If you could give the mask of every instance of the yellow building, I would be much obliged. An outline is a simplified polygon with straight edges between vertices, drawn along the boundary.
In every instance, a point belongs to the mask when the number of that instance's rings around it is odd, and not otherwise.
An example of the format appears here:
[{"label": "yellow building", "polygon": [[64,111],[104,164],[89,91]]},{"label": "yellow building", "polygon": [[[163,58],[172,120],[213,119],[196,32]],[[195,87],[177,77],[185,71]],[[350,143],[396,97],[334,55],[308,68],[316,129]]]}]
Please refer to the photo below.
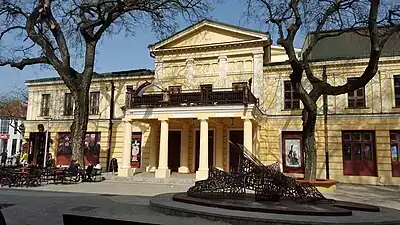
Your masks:
[{"label": "yellow building", "polygon": [[[168,178],[172,172],[196,173],[196,179],[206,179],[210,166],[228,170],[235,167],[238,162],[238,153],[230,148],[229,141],[241,143],[266,164],[279,162],[283,171],[300,177],[304,170],[304,161],[301,147],[301,104],[288,81],[290,70],[284,48],[272,46],[269,34],[208,20],[204,20],[183,30],[164,40],[149,46],[150,53],[155,59],[155,71],[146,70],[126,71],[97,75],[91,85],[90,118],[87,141],[87,161],[99,161],[105,168],[110,158],[116,158],[119,165],[118,176],[131,176],[136,172],[154,172],[156,178]],[[328,136],[330,179],[345,182],[376,184],[400,184],[400,173],[398,145],[400,141],[400,83],[400,57],[382,57],[379,74],[364,88],[348,95],[329,96]],[[72,117],[72,105],[68,90],[60,79],[41,79],[27,82],[29,98],[26,133],[31,135],[31,145],[39,146],[40,135],[35,136],[39,124],[48,125],[51,136],[50,151],[59,165],[67,163],[70,150],[68,146],[68,133]],[[327,66],[328,80],[335,85],[341,84],[353,76],[359,76],[368,63],[363,57],[356,59],[326,60],[313,63],[315,71],[321,70],[323,65]],[[318,177],[325,178],[325,148],[324,129],[321,110],[316,133],[318,153]],[[145,81],[157,84],[141,97],[132,94]],[[319,103],[322,109],[322,97]]]}]

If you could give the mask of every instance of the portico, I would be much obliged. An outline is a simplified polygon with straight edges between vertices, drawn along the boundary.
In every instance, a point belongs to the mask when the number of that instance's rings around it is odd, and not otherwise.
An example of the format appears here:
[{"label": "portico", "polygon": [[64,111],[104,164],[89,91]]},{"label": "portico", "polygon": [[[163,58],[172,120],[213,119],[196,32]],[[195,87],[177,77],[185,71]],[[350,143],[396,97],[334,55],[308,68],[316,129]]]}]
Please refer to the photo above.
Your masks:
[{"label": "portico", "polygon": [[[124,147],[123,160],[119,176],[132,176],[135,172],[142,171],[155,172],[155,178],[169,178],[171,172],[186,173],[196,173],[196,179],[200,180],[208,178],[208,172],[210,167],[216,167],[225,170],[229,169],[229,156],[227,144],[229,141],[226,131],[230,129],[238,129],[243,130],[243,144],[251,152],[254,144],[259,139],[254,139],[260,113],[258,107],[254,105],[230,105],[232,106],[193,107],[181,108],[183,107],[160,108],[151,109],[150,113],[148,109],[133,109],[127,111],[124,121]],[[143,151],[141,158],[149,160],[142,162],[141,168],[131,168],[130,164],[132,148],[131,140],[132,126],[133,123],[147,124],[142,126],[148,130],[143,130],[144,136],[147,136],[146,143],[142,141],[142,146],[150,146],[149,151]]]}]

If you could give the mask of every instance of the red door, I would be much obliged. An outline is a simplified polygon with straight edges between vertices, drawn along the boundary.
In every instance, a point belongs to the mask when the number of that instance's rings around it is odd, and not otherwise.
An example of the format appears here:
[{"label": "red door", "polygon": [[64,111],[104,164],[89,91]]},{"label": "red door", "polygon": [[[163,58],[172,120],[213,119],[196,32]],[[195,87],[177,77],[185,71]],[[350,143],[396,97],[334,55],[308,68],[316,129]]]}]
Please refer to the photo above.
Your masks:
[{"label": "red door", "polygon": [[283,168],[283,172],[288,173],[304,173],[304,153],[302,139],[302,132],[282,132],[282,156]]},{"label": "red door", "polygon": [[178,172],[178,169],[180,165],[181,144],[181,131],[169,131],[168,138],[168,167],[170,168],[171,172]]},{"label": "red door", "polygon": [[343,153],[343,165],[344,175],[363,176],[377,176],[376,161],[376,152],[374,142],[374,132],[370,131],[345,131],[342,133]]}]

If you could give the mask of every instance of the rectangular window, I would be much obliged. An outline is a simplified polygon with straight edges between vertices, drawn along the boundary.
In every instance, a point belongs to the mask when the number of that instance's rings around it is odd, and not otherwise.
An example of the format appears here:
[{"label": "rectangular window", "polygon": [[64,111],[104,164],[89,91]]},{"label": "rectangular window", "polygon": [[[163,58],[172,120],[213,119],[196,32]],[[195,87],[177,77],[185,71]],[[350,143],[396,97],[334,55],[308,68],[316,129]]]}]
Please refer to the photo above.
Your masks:
[{"label": "rectangular window", "polygon": [[377,174],[375,144],[375,133],[372,131],[342,131],[342,145],[343,165],[344,175],[363,176],[376,176]]},{"label": "rectangular window", "polygon": [[400,107],[400,75],[395,75],[394,78],[394,89],[395,103],[395,107]]},{"label": "rectangular window", "polygon": [[247,86],[247,82],[235,82],[237,83],[232,83],[232,87],[233,91],[243,91]]},{"label": "rectangular window", "polygon": [[300,109],[300,97],[298,93],[293,87],[291,81],[284,81],[284,109],[287,110],[296,109]]},{"label": "rectangular window", "polygon": [[12,142],[12,144],[11,155],[15,155],[16,154],[17,146],[17,139],[13,139]]},{"label": "rectangular window", "polygon": [[203,84],[205,85],[200,85],[200,88],[202,92],[211,92],[212,90],[212,84]]},{"label": "rectangular window", "polygon": [[44,116],[49,116],[50,104],[50,94],[42,94],[41,105],[41,114],[39,115]]},{"label": "rectangular window", "polygon": [[[365,87],[362,87],[352,92],[349,92],[348,95],[348,108],[364,108],[366,107],[365,102]],[[354,78],[350,78],[347,80],[356,79]]]},{"label": "rectangular window", "polygon": [[400,177],[400,149],[399,151],[400,143],[400,131],[390,131],[390,150],[392,169],[392,176],[395,177]]},{"label": "rectangular window", "polygon": [[1,122],[0,133],[3,134],[7,134],[9,133],[9,129],[10,121],[9,119],[4,118],[0,120],[2,121]]},{"label": "rectangular window", "polygon": [[90,103],[89,114],[92,115],[98,115],[99,113],[99,108],[100,96],[100,92],[91,92],[90,95]]},{"label": "rectangular window", "polygon": [[180,86],[170,86],[168,87],[168,91],[173,94],[177,94],[182,92],[182,86],[178,85]]},{"label": "rectangular window", "polygon": [[64,100],[64,116],[71,116],[73,113],[73,107],[72,94],[70,93],[65,93]]}]

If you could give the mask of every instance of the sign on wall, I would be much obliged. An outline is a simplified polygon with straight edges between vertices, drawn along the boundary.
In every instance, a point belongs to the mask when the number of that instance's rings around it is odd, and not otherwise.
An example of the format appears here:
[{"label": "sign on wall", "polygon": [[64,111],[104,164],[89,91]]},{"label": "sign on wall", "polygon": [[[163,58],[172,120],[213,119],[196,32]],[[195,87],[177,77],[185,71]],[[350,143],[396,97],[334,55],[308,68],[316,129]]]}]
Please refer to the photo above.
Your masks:
[{"label": "sign on wall", "polygon": [[299,139],[286,139],[285,142],[285,148],[286,162],[286,166],[291,167],[301,167],[301,161],[300,156],[301,158],[301,153],[300,148],[301,150],[301,144]]},{"label": "sign on wall", "polygon": [[[85,139],[84,160],[85,166],[91,164],[95,166],[99,163],[100,147],[100,140],[101,132],[94,132],[92,133],[87,133]],[[72,142],[70,137],[70,133],[64,132],[66,133],[58,133],[58,142],[56,160],[56,165],[69,165],[71,161],[72,153]]]},{"label": "sign on wall", "polygon": [[131,167],[134,168],[140,168],[141,162],[141,149],[142,133],[140,132],[134,132],[132,133],[131,144]]}]

